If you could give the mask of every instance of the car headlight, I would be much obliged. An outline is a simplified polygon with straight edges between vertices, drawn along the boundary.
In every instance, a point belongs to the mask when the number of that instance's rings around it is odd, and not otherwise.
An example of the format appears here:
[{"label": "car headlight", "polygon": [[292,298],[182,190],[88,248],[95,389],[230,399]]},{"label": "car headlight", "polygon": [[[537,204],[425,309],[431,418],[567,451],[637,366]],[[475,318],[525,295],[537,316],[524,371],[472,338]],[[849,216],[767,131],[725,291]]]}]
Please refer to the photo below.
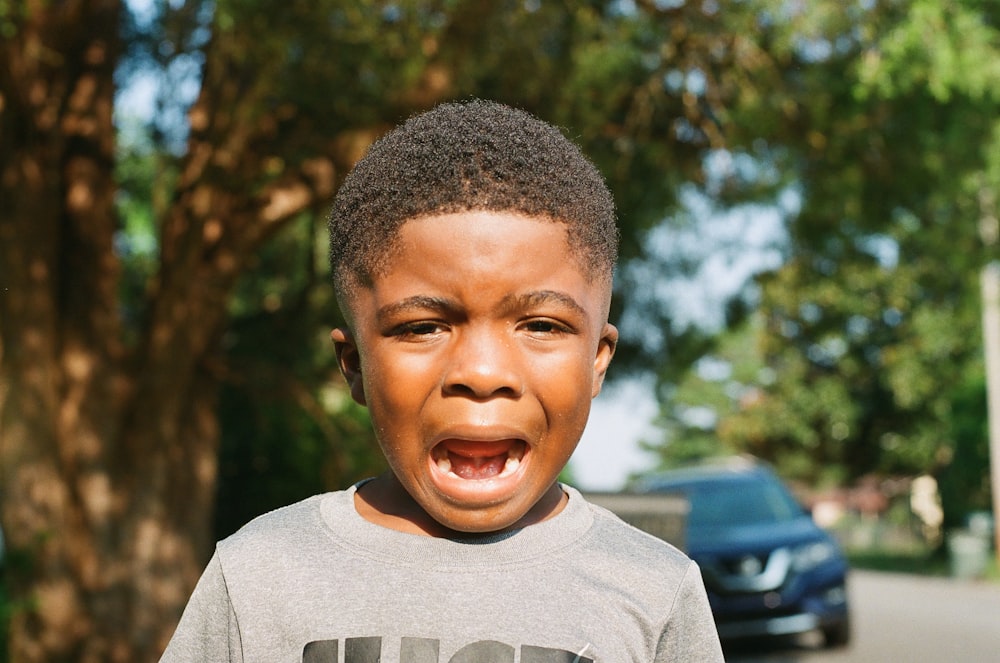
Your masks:
[{"label": "car headlight", "polygon": [[793,569],[799,572],[804,572],[817,567],[826,562],[836,558],[839,554],[836,545],[828,541],[817,541],[794,548],[792,552],[792,565]]}]

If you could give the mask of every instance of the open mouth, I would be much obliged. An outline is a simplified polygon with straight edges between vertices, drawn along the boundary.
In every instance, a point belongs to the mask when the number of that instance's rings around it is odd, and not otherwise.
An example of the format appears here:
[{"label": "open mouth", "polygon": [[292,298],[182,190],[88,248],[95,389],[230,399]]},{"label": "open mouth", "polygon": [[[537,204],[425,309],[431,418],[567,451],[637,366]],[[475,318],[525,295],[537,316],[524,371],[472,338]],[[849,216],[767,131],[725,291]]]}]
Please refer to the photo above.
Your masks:
[{"label": "open mouth", "polygon": [[515,474],[520,467],[526,450],[525,441],[514,439],[491,441],[476,441],[449,439],[437,444],[432,451],[432,459],[440,472],[452,478],[470,481],[482,481],[506,477]]}]

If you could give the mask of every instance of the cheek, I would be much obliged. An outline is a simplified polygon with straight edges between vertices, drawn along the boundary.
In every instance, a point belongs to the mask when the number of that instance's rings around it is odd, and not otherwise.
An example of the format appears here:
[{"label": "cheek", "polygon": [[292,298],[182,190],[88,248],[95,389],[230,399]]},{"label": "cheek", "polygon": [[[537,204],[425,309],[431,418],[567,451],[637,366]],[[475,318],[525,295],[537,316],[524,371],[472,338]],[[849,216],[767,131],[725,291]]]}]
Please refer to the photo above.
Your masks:
[{"label": "cheek", "polygon": [[419,415],[429,395],[435,388],[435,376],[426,361],[411,357],[383,356],[374,353],[370,356],[363,378],[368,407],[372,421],[376,422],[378,435],[383,444],[394,445],[394,440],[419,424]]},{"label": "cheek", "polygon": [[[589,414],[593,397],[594,376],[592,364],[577,361],[572,364],[564,364],[548,367],[538,374],[543,382],[541,389],[542,400],[546,403],[547,409],[554,414],[559,425],[581,427],[585,424]],[[555,380],[552,376],[559,376]]]},{"label": "cheek", "polygon": [[382,348],[376,348],[369,353],[363,370],[365,387],[369,394],[377,399],[389,401],[404,401],[413,390],[433,380],[432,367],[426,357],[396,352],[389,352]]}]

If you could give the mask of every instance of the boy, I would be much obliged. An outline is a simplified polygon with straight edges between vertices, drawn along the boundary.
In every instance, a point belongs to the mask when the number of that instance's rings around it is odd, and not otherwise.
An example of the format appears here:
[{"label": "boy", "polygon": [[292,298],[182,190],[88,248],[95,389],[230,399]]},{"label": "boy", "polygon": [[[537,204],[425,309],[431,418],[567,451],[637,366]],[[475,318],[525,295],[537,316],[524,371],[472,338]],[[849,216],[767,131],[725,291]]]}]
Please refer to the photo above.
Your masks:
[{"label": "boy", "polygon": [[331,258],[337,294],[347,325],[331,332],[338,359],[354,399],[367,406],[390,471],[347,490],[315,497],[256,519],[217,547],[162,661],[250,661],[264,663],[521,663],[723,661],[698,568],[676,549],[627,525],[556,481],[578,442],[616,346],[617,330],[607,321],[618,239],[613,204],[603,180],[591,163],[558,130],[522,112],[489,101],[444,105],[411,119],[372,146],[339,189],[330,219]]}]

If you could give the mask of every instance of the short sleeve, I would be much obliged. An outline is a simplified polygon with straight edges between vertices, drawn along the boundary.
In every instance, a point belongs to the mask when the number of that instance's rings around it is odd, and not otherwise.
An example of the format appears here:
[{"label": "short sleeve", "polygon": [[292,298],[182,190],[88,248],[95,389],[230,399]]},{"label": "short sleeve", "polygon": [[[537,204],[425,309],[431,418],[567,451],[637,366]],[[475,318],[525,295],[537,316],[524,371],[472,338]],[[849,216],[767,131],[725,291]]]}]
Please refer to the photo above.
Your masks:
[{"label": "short sleeve", "polygon": [[660,638],[655,659],[656,663],[724,663],[724,658],[715,624],[700,571],[696,563],[691,561],[678,590],[670,618]]},{"label": "short sleeve", "polygon": [[243,663],[243,657],[239,629],[228,591],[220,560],[217,551],[208,564],[188,602],[177,628],[159,663]]}]

